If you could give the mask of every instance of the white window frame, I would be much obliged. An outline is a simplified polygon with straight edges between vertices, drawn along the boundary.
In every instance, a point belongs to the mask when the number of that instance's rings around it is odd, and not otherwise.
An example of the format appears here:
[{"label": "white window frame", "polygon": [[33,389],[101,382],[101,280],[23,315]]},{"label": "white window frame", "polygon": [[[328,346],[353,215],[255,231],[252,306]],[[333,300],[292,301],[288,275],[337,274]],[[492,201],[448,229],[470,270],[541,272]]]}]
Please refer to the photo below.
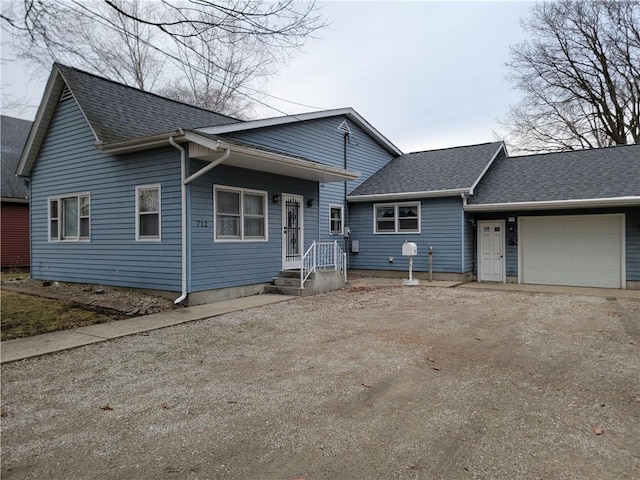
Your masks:
[{"label": "white window frame", "polygon": [[[135,220],[136,242],[161,242],[162,222],[162,207],[161,184],[150,184],[148,185],[140,185],[135,187]],[[158,190],[158,212],[148,212],[140,213],[140,192],[147,190]],[[140,214],[158,214],[158,235],[148,236],[144,236],[140,234]]]},{"label": "white window frame", "polygon": [[[373,204],[373,234],[383,235],[387,234],[391,235],[406,234],[421,234],[421,201],[415,202],[385,203]],[[417,207],[417,230],[400,230],[399,207],[413,206]],[[394,207],[394,231],[378,231],[377,216],[377,211],[378,207]]]},{"label": "white window frame", "polygon": [[[344,236],[344,206],[337,204],[329,204],[329,235],[334,236]],[[340,231],[335,233],[332,229],[332,218],[331,213],[332,209],[340,209]]]},{"label": "white window frame", "polygon": [[[47,202],[47,213],[48,225],[47,229],[49,242],[91,242],[91,197],[89,192],[83,192],[81,193],[66,194],[48,197]],[[65,218],[63,212],[63,201],[68,200],[73,198],[77,199],[78,206],[77,227],[77,235],[70,237],[63,237],[64,225]],[[89,201],[89,215],[81,215],[80,203],[80,199],[86,197]],[[88,236],[80,236],[82,218],[88,218]],[[51,217],[51,206],[53,202],[57,202],[57,209],[58,217],[54,218]],[[51,226],[53,220],[57,220],[57,231],[53,232]]]},{"label": "white window frame", "polygon": [[[240,242],[244,243],[253,242],[268,242],[268,229],[269,225],[268,218],[268,192],[266,191],[242,188],[226,186],[227,185],[214,185],[213,194],[213,240],[217,243],[236,243]],[[240,203],[239,208],[239,223],[240,235],[236,237],[224,237],[218,238],[217,229],[217,202],[216,200],[218,191],[223,191],[238,194]],[[244,198],[245,194],[257,196],[261,196],[263,200],[263,207],[264,237],[246,237],[244,231],[244,222],[245,218],[244,207]]]}]

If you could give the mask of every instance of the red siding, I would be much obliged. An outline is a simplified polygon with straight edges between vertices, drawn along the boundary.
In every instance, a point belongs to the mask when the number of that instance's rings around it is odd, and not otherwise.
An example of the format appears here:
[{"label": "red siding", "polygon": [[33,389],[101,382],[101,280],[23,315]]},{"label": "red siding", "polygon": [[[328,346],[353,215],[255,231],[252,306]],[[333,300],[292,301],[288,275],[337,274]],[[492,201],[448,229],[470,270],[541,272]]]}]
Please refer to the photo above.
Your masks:
[{"label": "red siding", "polygon": [[29,206],[25,204],[2,203],[0,214],[0,263],[2,267],[30,266],[29,218]]}]

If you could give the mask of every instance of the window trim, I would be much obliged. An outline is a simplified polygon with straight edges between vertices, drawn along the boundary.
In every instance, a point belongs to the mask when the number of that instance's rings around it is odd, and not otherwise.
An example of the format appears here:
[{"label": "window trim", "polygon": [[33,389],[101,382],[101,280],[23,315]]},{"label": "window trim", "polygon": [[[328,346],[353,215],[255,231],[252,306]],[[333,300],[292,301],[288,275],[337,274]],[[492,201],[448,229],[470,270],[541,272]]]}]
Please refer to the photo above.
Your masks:
[{"label": "window trim", "polygon": [[[336,204],[329,204],[329,236],[344,236],[344,205]],[[336,233],[332,229],[332,218],[331,213],[332,209],[340,209],[340,231]]]},{"label": "window trim", "polygon": [[[224,185],[214,184],[213,193],[213,241],[216,243],[242,243],[265,242],[269,242],[269,233],[268,210],[269,206],[268,199],[268,191],[235,187]],[[217,229],[217,202],[216,200],[218,191],[223,191],[239,195],[239,221],[240,237],[228,237],[218,238]],[[245,237],[245,225],[244,198],[245,194],[257,196],[261,196],[263,200],[263,207],[264,237]],[[248,218],[258,218],[253,215]]]},{"label": "window trim", "polygon": [[[47,226],[48,242],[55,243],[75,243],[82,242],[86,243],[91,241],[91,208],[92,204],[91,200],[91,196],[89,192],[83,192],[79,193],[65,194],[47,197]],[[77,236],[65,238],[63,238],[62,234],[64,227],[63,200],[66,200],[76,198],[78,208],[77,219]],[[88,216],[81,216],[80,198],[87,197],[89,204],[89,212]],[[81,228],[82,218],[88,218],[88,236],[84,237],[80,236]],[[57,217],[51,218],[51,206],[52,202],[57,202]],[[57,230],[55,238],[52,236],[51,221],[57,220]]]},{"label": "window trim", "polygon": [[[161,242],[162,238],[162,195],[161,184],[148,184],[146,185],[139,185],[135,187],[135,236],[136,242]],[[139,192],[145,190],[154,190],[158,190],[158,236],[142,236],[140,233],[140,201]],[[156,212],[144,212],[148,214]]]},{"label": "window trim", "polygon": [[[373,204],[373,233],[377,235],[388,235],[411,234],[421,234],[421,201],[415,201],[413,202],[380,203]],[[406,206],[417,206],[417,230],[399,230],[399,208]],[[394,207],[394,231],[378,231],[377,216],[377,211],[378,207]]]}]

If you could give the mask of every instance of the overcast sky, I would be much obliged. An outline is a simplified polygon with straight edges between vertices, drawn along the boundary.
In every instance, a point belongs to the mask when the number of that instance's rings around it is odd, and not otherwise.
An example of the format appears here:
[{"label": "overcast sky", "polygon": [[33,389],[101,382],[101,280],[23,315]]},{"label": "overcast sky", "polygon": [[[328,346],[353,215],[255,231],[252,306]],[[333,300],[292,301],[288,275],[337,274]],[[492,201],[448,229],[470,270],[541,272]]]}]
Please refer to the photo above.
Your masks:
[{"label": "overcast sky", "polygon": [[[282,66],[263,89],[269,94],[303,104],[324,109],[352,107],[400,149],[406,152],[493,141],[493,131],[499,128],[497,121],[519,97],[506,80],[509,46],[526,38],[518,20],[527,15],[532,3],[520,1],[423,2],[333,2],[320,4],[331,26],[319,33],[319,39],[310,41],[286,66]],[[3,41],[2,86],[4,93],[16,98],[26,96],[31,104],[38,105],[47,76],[32,78],[27,68],[16,61],[6,62],[13,56]],[[277,110],[291,114],[313,110],[262,96],[263,101],[278,109],[271,110],[261,107],[255,111],[261,118],[282,115]],[[36,108],[19,111],[2,110],[4,114],[33,120]]]}]

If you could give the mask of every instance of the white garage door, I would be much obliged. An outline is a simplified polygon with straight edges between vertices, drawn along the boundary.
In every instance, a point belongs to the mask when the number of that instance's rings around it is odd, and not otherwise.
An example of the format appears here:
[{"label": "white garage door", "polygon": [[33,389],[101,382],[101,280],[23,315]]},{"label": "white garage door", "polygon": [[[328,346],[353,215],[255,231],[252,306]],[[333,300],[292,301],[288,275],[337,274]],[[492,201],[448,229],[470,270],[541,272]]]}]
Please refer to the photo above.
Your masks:
[{"label": "white garage door", "polygon": [[522,283],[579,286],[622,288],[622,215],[586,215],[582,216],[520,217],[519,233],[522,259]]}]

